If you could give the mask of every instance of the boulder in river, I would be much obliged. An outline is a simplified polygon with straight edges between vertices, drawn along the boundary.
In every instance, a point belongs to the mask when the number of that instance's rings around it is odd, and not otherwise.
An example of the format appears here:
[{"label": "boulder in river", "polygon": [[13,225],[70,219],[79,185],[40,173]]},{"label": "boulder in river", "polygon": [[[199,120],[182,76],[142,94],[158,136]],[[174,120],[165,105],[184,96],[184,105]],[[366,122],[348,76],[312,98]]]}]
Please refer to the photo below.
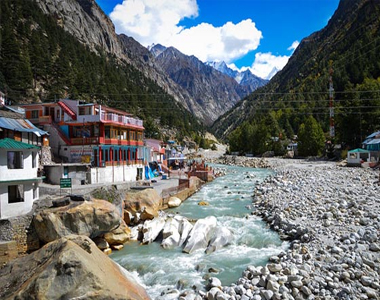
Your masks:
[{"label": "boulder in river", "polygon": [[96,246],[88,237],[71,235],[47,244],[40,249],[27,256],[14,260],[0,270],[0,299],[17,299],[21,300],[32,299],[132,299],[141,300],[150,299],[145,290],[137,283],[127,271],[123,270],[100,250]]},{"label": "boulder in river", "polygon": [[160,216],[160,217],[155,218],[152,220],[145,221],[145,222],[142,229],[143,233],[143,238],[142,242],[143,244],[147,244],[151,243],[156,240],[159,235],[163,229],[165,224],[165,218]]},{"label": "boulder in river", "polygon": [[162,247],[166,249],[173,248],[178,246],[180,241],[180,235],[179,231],[180,223],[177,219],[169,217],[166,221],[163,230],[162,234],[163,240],[161,244]]},{"label": "boulder in river", "polygon": [[213,216],[209,216],[203,219],[200,219],[196,222],[184,247],[183,252],[187,253],[191,253],[199,249],[205,249],[208,245],[211,238],[217,225],[217,219]]},{"label": "boulder in river", "polygon": [[168,207],[170,208],[174,208],[180,206],[182,202],[180,198],[176,197],[173,196],[169,198],[168,203]]},{"label": "boulder in river", "polygon": [[224,227],[217,227],[212,238],[211,239],[206,251],[207,254],[211,253],[229,244],[233,241],[234,237],[233,234],[228,228]]}]

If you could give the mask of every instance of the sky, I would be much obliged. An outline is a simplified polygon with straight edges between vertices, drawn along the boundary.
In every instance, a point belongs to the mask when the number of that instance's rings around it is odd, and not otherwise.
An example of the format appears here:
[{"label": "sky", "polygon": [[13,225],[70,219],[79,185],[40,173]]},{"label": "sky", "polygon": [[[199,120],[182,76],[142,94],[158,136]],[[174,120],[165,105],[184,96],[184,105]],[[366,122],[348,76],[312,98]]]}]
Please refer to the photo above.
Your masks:
[{"label": "sky", "polygon": [[270,79],[274,74],[273,70],[280,70],[284,67],[301,40],[326,26],[329,20],[339,5],[339,0],[95,0],[113,22],[117,33],[123,33],[133,38],[146,47],[156,44],[160,44],[168,47],[173,46],[186,55],[194,55],[203,62],[212,61],[223,61],[233,69],[244,71],[249,68],[253,74],[265,79]]}]

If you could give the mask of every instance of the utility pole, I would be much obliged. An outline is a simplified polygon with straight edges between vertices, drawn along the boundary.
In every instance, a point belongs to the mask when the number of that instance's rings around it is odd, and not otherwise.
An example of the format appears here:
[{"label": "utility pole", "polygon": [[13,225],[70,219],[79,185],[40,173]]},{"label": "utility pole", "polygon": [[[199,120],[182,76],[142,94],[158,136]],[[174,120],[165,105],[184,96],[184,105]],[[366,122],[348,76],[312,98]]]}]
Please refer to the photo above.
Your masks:
[{"label": "utility pole", "polygon": [[332,75],[333,73],[332,62],[330,59],[329,64],[330,68],[329,69],[329,102],[330,120],[330,136],[331,140],[333,140],[335,136],[334,117],[334,113],[333,94],[334,90],[333,85]]}]

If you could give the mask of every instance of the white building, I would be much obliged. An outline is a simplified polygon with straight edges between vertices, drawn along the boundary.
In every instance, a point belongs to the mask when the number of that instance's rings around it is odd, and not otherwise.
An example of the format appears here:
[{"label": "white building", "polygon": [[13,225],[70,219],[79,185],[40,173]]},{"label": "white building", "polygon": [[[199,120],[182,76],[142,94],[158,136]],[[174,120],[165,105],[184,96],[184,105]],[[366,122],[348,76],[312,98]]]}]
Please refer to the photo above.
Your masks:
[{"label": "white building", "polygon": [[21,142],[8,138],[0,139],[0,219],[6,219],[28,213],[32,208],[33,202],[39,198],[38,183],[42,181],[42,178],[38,177],[38,155],[39,147],[34,145]]}]

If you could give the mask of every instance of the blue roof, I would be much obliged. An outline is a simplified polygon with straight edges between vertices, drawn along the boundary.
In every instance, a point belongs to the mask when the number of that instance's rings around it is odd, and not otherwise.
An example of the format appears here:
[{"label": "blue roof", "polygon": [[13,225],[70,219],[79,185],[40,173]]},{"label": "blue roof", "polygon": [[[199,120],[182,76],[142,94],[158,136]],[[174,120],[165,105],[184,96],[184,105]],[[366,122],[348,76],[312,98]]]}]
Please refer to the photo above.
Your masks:
[{"label": "blue roof", "polygon": [[380,131],[376,131],[378,132],[375,132],[366,137],[366,139],[370,139],[376,137],[378,135],[380,135]]},{"label": "blue roof", "polygon": [[371,140],[367,142],[366,141],[366,145],[380,144],[378,143],[380,143],[380,139],[373,139]]},{"label": "blue roof", "polygon": [[12,130],[22,132],[29,132],[33,133],[38,136],[46,135],[49,133],[47,132],[42,130],[33,125],[29,120],[25,119],[16,119],[12,118],[0,117],[0,128],[4,128],[10,130]]}]

